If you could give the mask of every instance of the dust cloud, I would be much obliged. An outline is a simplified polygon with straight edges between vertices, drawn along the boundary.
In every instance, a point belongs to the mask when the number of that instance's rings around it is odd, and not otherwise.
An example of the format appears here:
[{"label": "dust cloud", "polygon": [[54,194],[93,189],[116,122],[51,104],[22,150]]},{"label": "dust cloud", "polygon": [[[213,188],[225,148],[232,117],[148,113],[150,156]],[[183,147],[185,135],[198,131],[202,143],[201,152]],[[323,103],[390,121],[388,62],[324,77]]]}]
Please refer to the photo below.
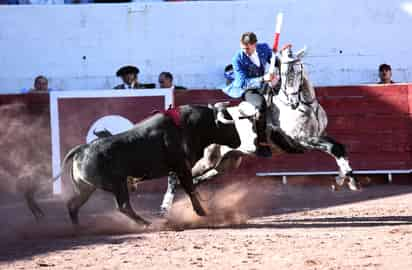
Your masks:
[{"label": "dust cloud", "polygon": [[41,183],[51,177],[51,161],[50,128],[48,110],[38,110],[23,104],[16,103],[0,106],[0,124],[2,128],[0,130],[0,150],[2,154],[0,157],[0,192],[13,193],[23,193],[29,190],[33,191],[37,191],[41,185]]},{"label": "dust cloud", "polygon": [[202,205],[206,208],[207,216],[203,217],[198,216],[193,210],[190,200],[186,196],[177,201],[168,215],[169,225],[173,227],[182,228],[213,227],[224,227],[234,225],[246,224],[249,218],[263,215],[276,204],[276,192],[279,192],[279,185],[273,181],[267,181],[253,178],[246,181],[223,183],[215,187],[208,186],[204,187],[200,190],[200,195],[202,199]]},{"label": "dust cloud", "polygon": [[[202,185],[199,191],[203,204],[208,214],[205,218],[196,215],[186,194],[181,194],[166,217],[159,217],[158,212],[162,194],[158,192],[147,192],[133,202],[138,214],[143,213],[143,217],[153,223],[148,228],[134,222],[116,210],[112,194],[100,192],[92,195],[90,200],[80,209],[79,217],[81,225],[77,228],[72,227],[67,211],[66,202],[69,193],[58,196],[51,196],[51,141],[49,111],[42,106],[37,108],[23,104],[16,103],[0,106],[0,150],[4,154],[0,156],[0,213],[4,222],[0,230],[0,236],[3,240],[44,239],[87,235],[124,234],[163,230],[168,230],[203,227],[213,227],[228,226],[247,223],[248,218],[262,214],[264,210],[271,207],[274,198],[273,183],[255,179],[244,181],[214,181],[211,185],[207,184]],[[44,220],[36,222],[23,199],[24,193],[32,192],[46,216]]]}]

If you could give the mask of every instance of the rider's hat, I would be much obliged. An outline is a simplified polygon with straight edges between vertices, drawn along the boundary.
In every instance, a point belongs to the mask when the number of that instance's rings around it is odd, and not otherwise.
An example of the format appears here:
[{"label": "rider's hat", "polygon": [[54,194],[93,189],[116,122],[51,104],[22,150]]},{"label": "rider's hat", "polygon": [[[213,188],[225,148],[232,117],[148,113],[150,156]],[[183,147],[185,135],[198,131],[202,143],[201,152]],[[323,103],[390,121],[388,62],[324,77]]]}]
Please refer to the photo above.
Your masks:
[{"label": "rider's hat", "polygon": [[126,65],[128,66],[124,66],[119,69],[116,73],[117,78],[118,77],[121,77],[125,75],[126,74],[130,73],[137,74],[139,73],[139,69],[137,67],[130,65]]}]

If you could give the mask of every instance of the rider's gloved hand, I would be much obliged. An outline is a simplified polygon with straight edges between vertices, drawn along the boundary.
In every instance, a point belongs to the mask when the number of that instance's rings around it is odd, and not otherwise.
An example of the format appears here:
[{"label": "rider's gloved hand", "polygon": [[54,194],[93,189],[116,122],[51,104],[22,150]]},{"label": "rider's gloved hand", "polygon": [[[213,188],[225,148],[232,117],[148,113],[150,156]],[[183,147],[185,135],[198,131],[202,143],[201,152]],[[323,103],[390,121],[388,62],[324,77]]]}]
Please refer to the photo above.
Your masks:
[{"label": "rider's gloved hand", "polygon": [[263,81],[265,82],[269,82],[273,80],[275,78],[275,74],[273,73],[266,73],[263,77]]},{"label": "rider's gloved hand", "polygon": [[279,78],[276,74],[272,73],[268,73],[263,76],[263,81],[266,82],[268,82],[273,88],[276,85],[279,80]]}]

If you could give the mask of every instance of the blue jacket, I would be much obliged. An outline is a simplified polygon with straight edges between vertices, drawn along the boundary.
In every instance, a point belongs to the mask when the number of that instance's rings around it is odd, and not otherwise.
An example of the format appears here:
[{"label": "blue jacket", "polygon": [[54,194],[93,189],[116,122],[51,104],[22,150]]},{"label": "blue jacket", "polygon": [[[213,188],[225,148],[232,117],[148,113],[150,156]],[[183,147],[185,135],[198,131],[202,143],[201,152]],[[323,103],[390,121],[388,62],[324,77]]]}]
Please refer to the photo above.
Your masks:
[{"label": "blue jacket", "polygon": [[262,76],[264,75],[266,63],[269,63],[272,55],[272,51],[269,46],[265,43],[258,43],[256,47],[256,51],[258,55],[260,62],[260,67],[257,67],[250,59],[241,49],[236,53],[232,59],[232,63],[234,71],[235,76],[235,80],[229,85],[222,90],[227,94],[232,97],[237,98],[241,96],[246,89],[256,88],[260,88],[262,84]]}]

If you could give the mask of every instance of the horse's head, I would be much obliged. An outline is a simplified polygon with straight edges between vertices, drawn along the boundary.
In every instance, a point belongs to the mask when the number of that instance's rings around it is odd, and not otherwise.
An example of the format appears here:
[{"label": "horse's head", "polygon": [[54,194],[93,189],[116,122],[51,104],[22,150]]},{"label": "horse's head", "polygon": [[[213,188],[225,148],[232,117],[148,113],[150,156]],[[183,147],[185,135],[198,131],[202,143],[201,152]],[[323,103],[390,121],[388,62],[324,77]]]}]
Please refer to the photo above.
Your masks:
[{"label": "horse's head", "polygon": [[287,45],[281,50],[280,57],[280,65],[281,83],[281,87],[280,91],[286,96],[288,104],[294,109],[298,108],[300,101],[300,94],[299,92],[303,83],[303,65],[301,61],[305,51],[305,48],[301,50],[297,53],[293,54],[291,49],[291,45]]}]

